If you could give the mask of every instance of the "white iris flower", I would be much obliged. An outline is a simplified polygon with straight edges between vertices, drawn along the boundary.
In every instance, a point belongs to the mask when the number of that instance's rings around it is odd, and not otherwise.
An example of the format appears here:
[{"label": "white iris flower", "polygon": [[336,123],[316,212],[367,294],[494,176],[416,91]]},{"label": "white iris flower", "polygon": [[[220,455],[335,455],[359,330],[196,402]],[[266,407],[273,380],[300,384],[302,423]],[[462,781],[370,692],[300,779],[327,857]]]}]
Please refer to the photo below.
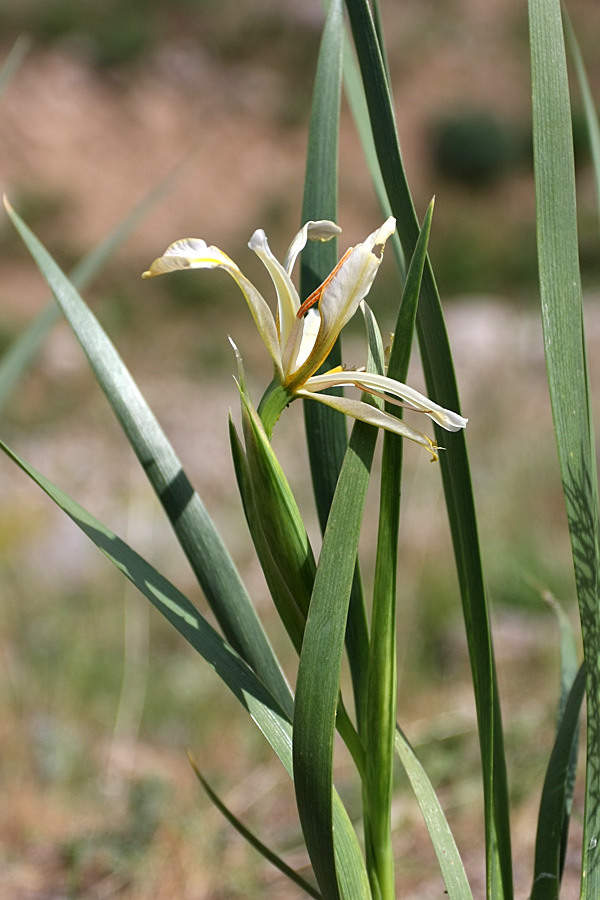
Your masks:
[{"label": "white iris flower", "polygon": [[353,417],[408,438],[422,445],[437,459],[437,446],[434,441],[409,426],[402,420],[364,401],[321,393],[326,388],[350,386],[427,415],[447,431],[458,431],[466,426],[467,419],[438,405],[407,385],[385,376],[338,368],[319,375],[314,374],[325,361],[343,327],[355,313],[370,289],[382,259],[386,241],[395,230],[395,220],[392,216],[363,242],[348,250],[326,280],[305,302],[301,303],[291,275],[296,259],[308,240],[327,241],[342,231],[335,223],[325,220],[306,223],[291,243],[282,265],[270,250],[264,231],[259,229],[252,236],[249,246],[260,258],[269,272],[277,293],[277,313],[275,317],[262,295],[225,253],[199,239],[186,239],[175,242],[142,275],[146,278],[176,270],[192,268],[223,268],[235,280],[245,297],[262,339],[273,361],[279,398],[275,404],[276,413],[265,426],[269,432],[286,404],[298,397],[317,400]]}]

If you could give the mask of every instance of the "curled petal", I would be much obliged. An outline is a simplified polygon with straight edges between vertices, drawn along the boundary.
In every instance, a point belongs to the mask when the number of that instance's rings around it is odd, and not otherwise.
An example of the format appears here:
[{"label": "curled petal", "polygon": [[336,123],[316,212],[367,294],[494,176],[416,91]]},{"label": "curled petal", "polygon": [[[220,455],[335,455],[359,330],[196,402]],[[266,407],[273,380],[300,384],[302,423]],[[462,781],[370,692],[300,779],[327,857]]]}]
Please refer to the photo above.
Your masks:
[{"label": "curled petal", "polygon": [[290,276],[297,257],[306,244],[307,240],[316,241],[327,241],[341,233],[342,229],[336,224],[329,220],[308,221],[294,238],[287,252],[284,263],[285,268]]},{"label": "curled petal", "polygon": [[192,268],[212,268],[220,266],[231,266],[237,268],[231,259],[224,253],[216,247],[207,245],[202,239],[189,238],[177,241],[170,245],[162,256],[154,261],[148,270],[142,273],[142,278],[147,278],[177,270]]},{"label": "curled petal", "polygon": [[260,293],[228,256],[216,247],[208,246],[202,239],[184,239],[171,244],[162,256],[154,261],[142,277],[147,278],[181,269],[212,268],[222,268],[233,278],[244,295],[262,339],[272,359],[279,376],[283,378],[281,354],[274,317],[268,305]]},{"label": "curled petal", "polygon": [[275,257],[269,247],[265,232],[260,228],[252,236],[248,245],[259,257],[267,269],[270,275],[276,290],[278,303],[278,314],[277,323],[279,334],[279,342],[281,347],[285,347],[296,318],[296,314],[300,306],[298,294],[288,272]]},{"label": "curled petal", "polygon": [[389,414],[363,401],[313,392],[309,390],[300,389],[295,392],[296,396],[313,399],[356,419],[386,430],[413,441],[424,447],[431,455],[431,461],[438,461],[438,445],[425,435],[407,425],[403,420]]},{"label": "curled petal", "polygon": [[439,425],[446,430],[456,432],[466,427],[468,420],[457,413],[440,406],[409,386],[385,376],[363,372],[345,371],[339,371],[311,377],[304,386],[307,390],[320,391],[333,386],[353,386],[390,400],[394,403],[394,398],[404,401],[415,410],[424,413]]}]

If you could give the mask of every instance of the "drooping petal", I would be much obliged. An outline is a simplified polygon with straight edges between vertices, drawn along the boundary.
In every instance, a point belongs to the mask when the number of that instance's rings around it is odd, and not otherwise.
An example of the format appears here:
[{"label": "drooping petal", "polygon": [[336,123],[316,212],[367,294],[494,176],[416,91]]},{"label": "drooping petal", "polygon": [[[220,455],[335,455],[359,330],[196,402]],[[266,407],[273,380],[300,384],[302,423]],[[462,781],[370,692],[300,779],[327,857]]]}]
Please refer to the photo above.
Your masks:
[{"label": "drooping petal", "polygon": [[281,354],[274,317],[269,306],[260,293],[232,260],[217,247],[209,246],[202,239],[184,239],[171,244],[162,256],[154,261],[148,270],[143,273],[142,278],[148,278],[180,269],[222,268],[233,278],[244,295],[262,339],[273,361],[279,376],[283,378]]},{"label": "drooping petal", "polygon": [[381,262],[386,241],[395,230],[396,220],[392,216],[365,240],[347,252],[338,266],[324,283],[318,307],[321,318],[320,330],[312,351],[309,357],[290,378],[289,382],[292,387],[301,385],[325,360],[343,327],[355,313],[360,303],[368,294]]},{"label": "drooping petal", "polygon": [[296,261],[297,257],[306,244],[307,240],[316,241],[327,241],[341,233],[342,229],[335,223],[329,220],[308,221],[297,234],[290,245],[287,252],[284,263],[284,267],[290,276]]},{"label": "drooping petal", "polygon": [[360,400],[323,394],[303,389],[295,391],[295,396],[316,400],[351,417],[391,432],[420,444],[430,453],[433,461],[438,459],[438,445],[425,435],[407,425],[404,421]]},{"label": "drooping petal", "polygon": [[279,336],[280,347],[285,348],[291,330],[296,319],[296,314],[300,306],[299,298],[295,287],[287,271],[273,254],[269,247],[266,235],[262,229],[258,229],[253,234],[248,245],[259,257],[267,269],[270,275],[276,290],[278,305],[277,325]]},{"label": "drooping petal", "polygon": [[446,430],[456,432],[466,427],[468,420],[457,413],[440,406],[419,392],[407,385],[384,376],[365,372],[347,371],[338,371],[310,377],[303,387],[310,391],[321,391],[332,386],[354,386],[363,390],[390,399],[393,403],[395,398],[405,402],[416,411],[424,413]]},{"label": "drooping petal", "polygon": [[212,268],[224,265],[236,266],[231,259],[217,247],[208,246],[203,239],[189,238],[176,241],[169,246],[162,256],[155,260],[147,271],[142,273],[142,278],[148,278],[176,270],[192,268]]}]

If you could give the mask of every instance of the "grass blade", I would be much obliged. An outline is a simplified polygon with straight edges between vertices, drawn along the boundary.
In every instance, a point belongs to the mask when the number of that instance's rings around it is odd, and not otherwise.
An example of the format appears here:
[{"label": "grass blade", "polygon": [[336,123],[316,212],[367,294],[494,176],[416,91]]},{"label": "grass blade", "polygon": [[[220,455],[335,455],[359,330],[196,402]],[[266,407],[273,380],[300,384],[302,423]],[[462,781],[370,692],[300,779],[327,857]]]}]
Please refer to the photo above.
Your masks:
[{"label": "grass blade", "polygon": [[[439,457],[459,579],[476,701],[483,774],[487,875],[487,894],[490,900],[510,900],[513,896],[508,794],[501,719],[487,602],[484,586],[473,494],[464,433],[442,434],[436,427],[437,440],[447,451]],[[392,211],[397,220],[399,233],[406,256],[411,258],[419,236],[419,226],[403,166],[385,70],[369,6],[366,0],[346,0],[353,35],[363,80],[378,159]],[[436,285],[431,268],[427,261],[424,271],[417,317],[417,328],[428,393],[436,402],[458,411],[460,406],[451,353]]]},{"label": "grass blade", "polygon": [[396,750],[409,779],[432,841],[444,881],[449,900],[474,900],[461,859],[451,831],[436,794],[426,773],[402,731],[398,727],[396,731],[395,744]]},{"label": "grass blade", "polygon": [[570,796],[572,792],[572,773],[577,742],[580,712],[585,692],[585,667],[582,665],[575,679],[561,718],[545,778],[538,818],[533,882],[531,900],[555,900],[559,895],[565,852],[565,847],[570,809]]},{"label": "grass blade", "polygon": [[[331,808],[334,730],[347,613],[354,572],[363,507],[377,434],[374,428],[358,421],[354,426],[330,511],[317,570],[298,671],[294,716],[294,774],[297,804],[306,843],[322,894],[326,900],[337,900],[339,893],[334,859]],[[367,883],[362,893],[351,898],[357,900],[371,897]]]},{"label": "grass blade", "polygon": [[[190,163],[195,151],[175,166],[160,183],[133,208],[125,218],[101,243],[76,264],[69,276],[73,286],[82,291],[103,268],[121,244],[123,244],[138,225],[170,189]],[[61,318],[60,310],[52,299],[5,352],[0,361],[0,417],[12,393],[17,384],[30,367],[50,329]]]},{"label": "grass blade", "polygon": [[578,252],[574,160],[568,83],[560,4],[557,0],[529,0],[529,11],[533,105],[534,156],[540,289],[547,372],[558,452],[570,533],[586,663],[588,725],[587,730],[586,799],[584,830],[581,897],[587,900],[600,896],[600,804],[598,800],[598,772],[600,768],[600,636],[598,604],[600,584],[600,557],[597,478],[584,339],[582,299]]},{"label": "grass blade", "polygon": [[[337,199],[339,120],[344,51],[343,3],[339,0],[331,0],[321,43],[315,82],[310,122],[303,204],[302,221],[325,219],[337,220]],[[348,442],[346,420],[342,414],[320,403],[304,402],[304,415],[314,493],[322,533],[325,527]],[[357,565],[350,601],[346,633],[346,644],[353,686],[355,708],[360,732],[365,719],[366,677],[368,662],[368,627],[359,569]],[[300,293],[304,299],[328,276],[337,262],[337,241],[333,239],[325,243],[310,243],[301,254]],[[325,370],[341,363],[341,347],[339,339],[322,369]],[[342,393],[334,389],[330,393]]]},{"label": "grass blade", "polygon": [[[394,745],[396,733],[397,686],[396,629],[396,593],[403,443],[401,438],[386,432],[383,445],[379,521],[373,597],[367,699],[367,727],[364,735],[367,764],[365,833],[382,897],[394,897],[394,862],[390,828],[394,765]],[[431,203],[407,275],[388,367],[388,376],[404,383],[408,368],[415,319],[433,212]],[[401,415],[401,408],[387,403],[387,412]]]},{"label": "grass blade", "polygon": [[[342,74],[343,46],[343,8],[341,0],[331,0],[321,41],[315,80],[309,130],[302,216],[302,221],[325,219],[337,221],[337,197],[339,120]],[[319,518],[323,531],[347,444],[346,422],[343,415],[320,404],[304,403],[304,411],[312,477]],[[300,297],[307,298],[333,270],[338,258],[337,238],[325,242],[310,242],[302,252],[300,275]],[[341,349],[338,341],[323,368],[325,370],[341,363]]]},{"label": "grass blade", "polygon": [[213,790],[201,773],[193,758],[190,755],[190,762],[199,781],[210,800],[243,838],[267,860],[307,894],[317,900],[321,900],[321,895],[318,890],[309,883],[263,843],[232,813]]},{"label": "grass blade", "polygon": [[600,124],[596,107],[591,90],[582,55],[569,17],[563,9],[563,19],[565,26],[565,33],[573,59],[584,109],[596,186],[598,211],[600,214]]},{"label": "grass blade", "polygon": [[0,71],[0,99],[8,87],[15,75],[31,45],[31,41],[25,34],[18,37],[5,60]]},{"label": "grass blade", "polygon": [[259,726],[290,772],[291,726],[278,704],[250,668],[205,619],[192,603],[173,585],[115,534],[65,493],[33,468],[15,452],[0,442],[0,447],[71,519],[104,554],[159,611],[209,664],[245,707]]},{"label": "grass blade", "polygon": [[187,557],[228,641],[259,675],[285,711],[291,715],[291,695],[283,674],[232,560],[202,502],[191,486],[172,447],[118,354],[97,320],[49,254],[17,214],[9,208],[9,215],[48,284],[82,347],[99,382],[170,520]]},{"label": "grass blade", "polygon": [[[0,449],[20,467],[73,521],[104,554],[140,591],[174,627],[212,668],[248,712],[279,758],[288,774],[292,775],[292,729],[288,718],[254,672],[203,617],[192,603],[175,587],[132,549],[76,502],[29,465],[0,441]],[[333,793],[333,815],[336,849],[343,875],[343,896],[347,898],[362,898],[366,877],[355,832],[338,795]]]}]

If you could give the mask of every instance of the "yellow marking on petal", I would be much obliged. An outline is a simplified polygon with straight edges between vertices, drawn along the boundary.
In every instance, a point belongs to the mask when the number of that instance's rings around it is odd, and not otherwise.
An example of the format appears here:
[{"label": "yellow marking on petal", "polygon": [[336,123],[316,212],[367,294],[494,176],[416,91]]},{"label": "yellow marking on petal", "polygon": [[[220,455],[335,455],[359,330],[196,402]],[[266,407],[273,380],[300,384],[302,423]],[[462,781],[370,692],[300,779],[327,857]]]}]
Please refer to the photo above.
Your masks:
[{"label": "yellow marking on petal", "polygon": [[320,300],[324,290],[334,277],[335,276],[354,248],[349,248],[344,254],[330,274],[316,290],[311,293],[307,299],[301,305],[297,313],[297,318],[301,318],[308,310],[311,307]]}]

